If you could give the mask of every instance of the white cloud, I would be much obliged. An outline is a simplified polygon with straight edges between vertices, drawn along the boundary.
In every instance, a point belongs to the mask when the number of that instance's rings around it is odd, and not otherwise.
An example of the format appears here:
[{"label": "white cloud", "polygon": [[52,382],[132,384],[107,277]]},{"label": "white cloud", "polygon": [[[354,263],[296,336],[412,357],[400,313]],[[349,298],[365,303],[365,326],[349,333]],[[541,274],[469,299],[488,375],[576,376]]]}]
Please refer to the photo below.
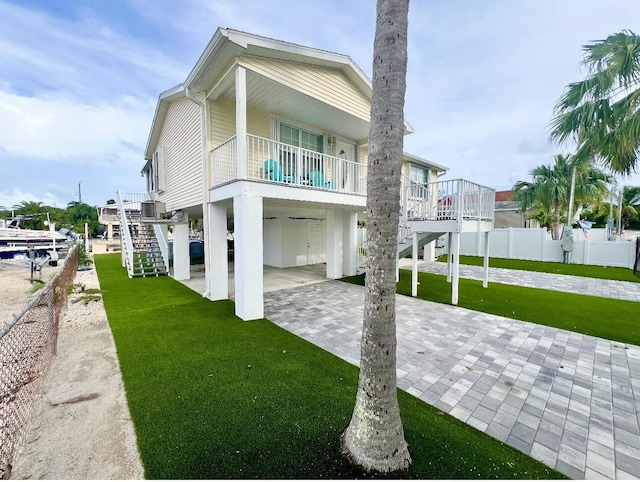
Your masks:
[{"label": "white cloud", "polygon": [[62,204],[60,200],[53,194],[48,192],[36,194],[30,192],[26,192],[19,188],[7,189],[0,187],[0,206],[10,210],[14,205],[18,205],[23,201],[29,201],[42,202],[44,205],[62,207],[66,207],[66,203]]},{"label": "white cloud", "polygon": [[25,97],[0,91],[0,145],[3,151],[2,157],[26,157],[54,161],[60,161],[68,159],[81,159],[86,163],[101,163],[108,159],[119,162],[128,157],[141,161],[142,154],[155,104],[150,101],[145,103],[132,98],[114,99],[109,103],[94,105],[73,102],[66,99]]}]

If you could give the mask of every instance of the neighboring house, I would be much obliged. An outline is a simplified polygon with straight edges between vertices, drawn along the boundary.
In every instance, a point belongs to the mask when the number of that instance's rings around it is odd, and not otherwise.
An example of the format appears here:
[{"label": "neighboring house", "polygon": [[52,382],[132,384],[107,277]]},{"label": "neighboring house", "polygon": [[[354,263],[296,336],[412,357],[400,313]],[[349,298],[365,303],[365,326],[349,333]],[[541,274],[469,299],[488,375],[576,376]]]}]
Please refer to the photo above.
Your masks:
[{"label": "neighboring house", "polygon": [[514,193],[510,190],[505,191],[495,191],[495,208],[494,229],[507,228],[511,227],[516,228],[539,228],[539,222],[535,219],[529,219],[530,211],[524,214],[520,211],[518,203],[514,201]]},{"label": "neighboring house", "polygon": [[[356,274],[358,263],[357,225],[365,219],[367,161],[370,108],[372,88],[369,79],[348,56],[232,30],[219,28],[184,82],[160,95],[145,153],[146,163],[142,172],[146,176],[148,193],[173,219],[173,266],[176,279],[189,278],[188,235],[187,219],[202,219],[204,235],[206,297],[212,300],[228,299],[228,272],[227,239],[228,229],[233,231],[236,314],[244,320],[263,317],[263,266],[288,267],[325,262],[328,279]],[[404,201],[437,199],[437,179],[447,168],[405,152],[402,173],[405,180]],[[404,214],[406,229],[411,215],[426,208],[414,205],[410,215]],[[166,238],[166,224],[154,224],[162,239]],[[405,134],[413,132],[411,125],[405,123]]]},{"label": "neighboring house", "polygon": [[98,215],[98,222],[106,227],[106,239],[111,240],[120,237],[120,217],[118,213],[118,206],[115,204],[106,204],[97,207]]}]

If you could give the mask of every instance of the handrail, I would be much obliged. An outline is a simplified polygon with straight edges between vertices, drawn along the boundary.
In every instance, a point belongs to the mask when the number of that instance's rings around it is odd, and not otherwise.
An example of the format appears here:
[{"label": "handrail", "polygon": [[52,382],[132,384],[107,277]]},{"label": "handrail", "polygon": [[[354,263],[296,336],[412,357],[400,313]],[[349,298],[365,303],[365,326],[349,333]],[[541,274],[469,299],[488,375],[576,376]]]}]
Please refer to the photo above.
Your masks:
[{"label": "handrail", "polygon": [[411,220],[453,220],[458,221],[467,220],[490,221],[494,220],[495,202],[495,190],[463,179],[447,180],[424,184],[418,183],[404,177],[402,184],[402,208],[401,217],[403,227]]},{"label": "handrail", "polygon": [[[123,262],[124,262],[130,277],[133,275],[133,242],[129,226],[129,221],[127,215],[127,210],[125,206],[125,201],[123,201],[120,190],[117,190],[116,195],[116,202],[120,216],[120,235],[123,242]],[[130,207],[130,201],[126,200],[126,204]]]},{"label": "handrail", "polygon": [[[247,138],[246,179],[284,185],[326,190],[350,194],[366,195],[366,178],[367,168],[366,164],[360,163],[257,136],[248,134]],[[211,150],[210,157],[213,187],[239,179],[236,143],[237,139],[235,135]]]}]

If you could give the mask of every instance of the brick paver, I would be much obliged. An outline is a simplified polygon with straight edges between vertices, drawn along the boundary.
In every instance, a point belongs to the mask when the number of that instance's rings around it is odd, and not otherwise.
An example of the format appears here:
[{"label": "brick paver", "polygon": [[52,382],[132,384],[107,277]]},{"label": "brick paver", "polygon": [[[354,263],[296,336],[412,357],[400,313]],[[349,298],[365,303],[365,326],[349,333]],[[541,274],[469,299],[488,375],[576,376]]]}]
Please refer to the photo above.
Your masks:
[{"label": "brick paver", "polygon": [[[571,477],[595,479],[640,478],[640,347],[601,339],[557,329],[403,296],[397,296],[397,382],[399,387],[502,441],[515,447]],[[359,363],[364,288],[336,281],[327,281],[265,294],[265,316],[279,325],[354,364]]]}]

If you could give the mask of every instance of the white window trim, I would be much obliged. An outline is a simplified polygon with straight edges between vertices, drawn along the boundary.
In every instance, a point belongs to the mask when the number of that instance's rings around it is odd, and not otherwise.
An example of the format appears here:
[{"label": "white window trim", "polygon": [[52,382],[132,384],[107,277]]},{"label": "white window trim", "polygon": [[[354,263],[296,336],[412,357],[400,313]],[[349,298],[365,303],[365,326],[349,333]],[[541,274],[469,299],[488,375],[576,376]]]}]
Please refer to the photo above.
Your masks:
[{"label": "white window trim", "polygon": [[165,186],[165,177],[164,154],[164,147],[161,146],[153,155],[152,160],[151,172],[152,178],[151,182],[152,192],[159,193],[164,192]]}]

